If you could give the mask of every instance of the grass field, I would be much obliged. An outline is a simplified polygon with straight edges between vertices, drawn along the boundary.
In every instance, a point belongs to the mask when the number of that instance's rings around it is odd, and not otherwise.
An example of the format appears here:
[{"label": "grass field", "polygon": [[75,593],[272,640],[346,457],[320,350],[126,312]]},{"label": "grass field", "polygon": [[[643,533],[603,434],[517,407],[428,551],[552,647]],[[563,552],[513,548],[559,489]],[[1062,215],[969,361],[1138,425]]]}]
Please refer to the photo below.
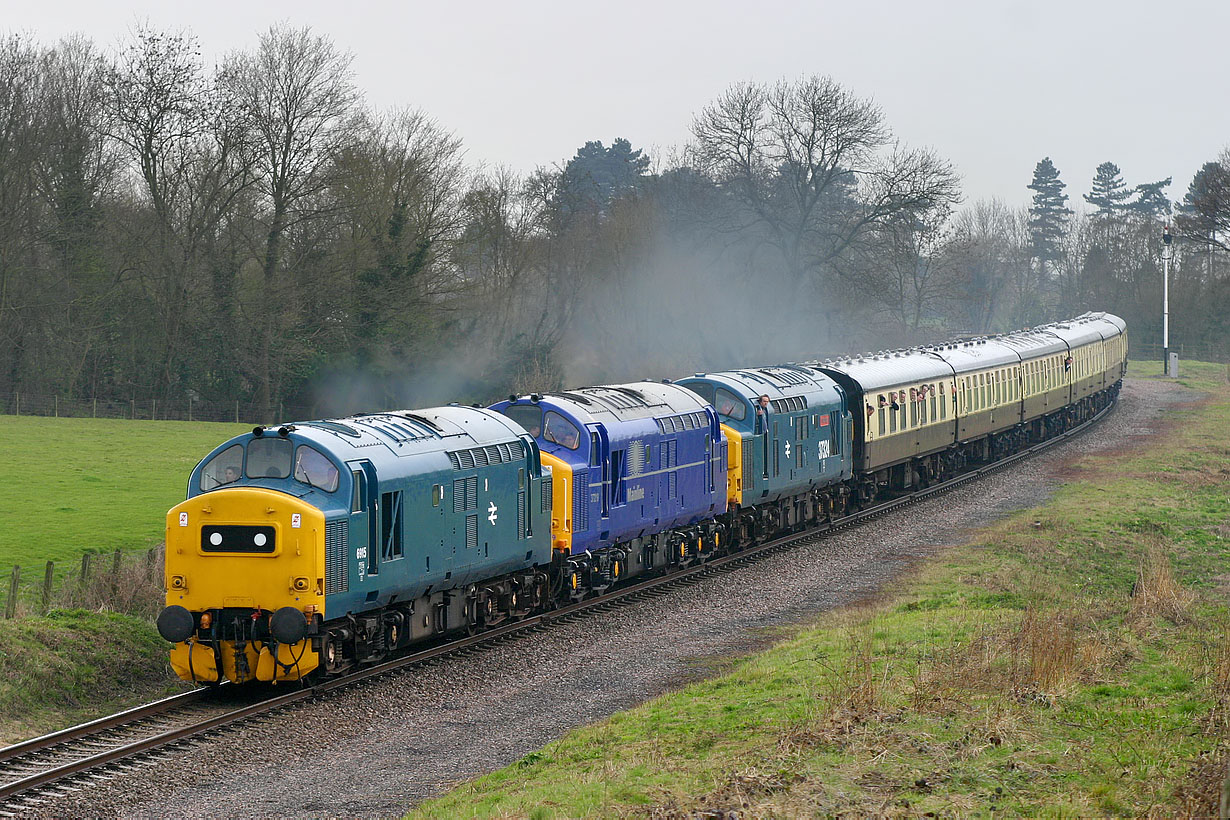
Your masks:
[{"label": "grass field", "polygon": [[[1230,734],[1230,442],[1230,394],[1226,366],[1184,362],[1182,382],[1211,394],[1200,406],[1175,410],[1173,427],[1142,450],[1084,456],[1047,505],[1009,517],[932,561],[875,603],[833,613],[768,652],[735,662],[733,670],[572,733],[523,759],[421,806],[411,817],[697,817],[733,810],[746,817],[961,815],[1130,816],[1216,814]],[[1148,377],[1161,369],[1134,362],[1132,373]]]},{"label": "grass field", "polygon": [[0,621],[0,746],[111,714],[191,687],[170,674],[167,645],[148,620],[114,612],[59,610],[46,615]]},{"label": "grass field", "polygon": [[166,511],[184,498],[188,475],[199,459],[220,442],[251,427],[222,423],[77,419],[0,416],[0,563],[0,567],[41,566],[47,560],[74,562],[83,552],[147,547],[163,539]]}]

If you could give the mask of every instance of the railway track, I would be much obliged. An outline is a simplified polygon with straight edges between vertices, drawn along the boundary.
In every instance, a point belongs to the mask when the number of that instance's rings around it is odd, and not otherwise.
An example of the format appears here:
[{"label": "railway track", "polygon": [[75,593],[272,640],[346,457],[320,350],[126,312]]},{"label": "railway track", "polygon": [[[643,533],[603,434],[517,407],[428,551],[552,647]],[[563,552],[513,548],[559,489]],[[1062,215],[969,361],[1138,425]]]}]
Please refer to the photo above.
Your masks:
[{"label": "railway track", "polygon": [[1083,433],[1115,409],[1114,402],[1084,424],[996,462],[978,467],[951,479],[816,527],[634,584],[599,597],[488,630],[477,635],[446,642],[338,678],[276,694],[225,685],[211,689],[197,689],[84,724],[0,749],[0,817],[18,817],[37,811],[45,801],[108,781],[125,771],[161,762],[167,748],[356,684],[422,666],[548,628],[554,624],[584,618],[638,601],[667,594],[671,589],[735,569],[916,504],[1008,467]]}]

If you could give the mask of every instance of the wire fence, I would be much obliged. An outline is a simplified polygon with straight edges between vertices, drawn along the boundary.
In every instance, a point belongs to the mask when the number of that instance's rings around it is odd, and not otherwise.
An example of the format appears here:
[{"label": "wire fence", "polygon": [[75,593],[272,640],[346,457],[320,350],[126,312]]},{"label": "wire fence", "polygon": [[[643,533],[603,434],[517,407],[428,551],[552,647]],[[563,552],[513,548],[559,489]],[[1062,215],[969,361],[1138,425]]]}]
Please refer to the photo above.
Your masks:
[{"label": "wire fence", "polygon": [[164,550],[162,546],[143,551],[116,551],[112,553],[84,553],[78,562],[62,562],[48,561],[41,565],[13,567],[4,586],[5,600],[3,616],[7,619],[43,614],[53,609],[81,608],[121,612],[152,619],[164,606]]},{"label": "wire fence", "polygon": [[[1169,352],[1177,354],[1180,360],[1192,360],[1219,363],[1230,363],[1230,349],[1224,344],[1212,344],[1208,343],[1198,344],[1172,343],[1169,348]],[[1146,360],[1161,361],[1163,357],[1163,349],[1161,343],[1140,343],[1132,342],[1130,349],[1130,357],[1135,360]]]},{"label": "wire fence", "polygon": [[[262,424],[263,409],[254,403],[194,401],[190,399],[184,401],[88,399],[84,400],[52,395],[16,392],[0,398],[0,415],[90,418],[199,421]],[[317,407],[311,406],[278,404],[275,418],[264,419],[263,423],[276,423],[289,420],[317,419]]]}]

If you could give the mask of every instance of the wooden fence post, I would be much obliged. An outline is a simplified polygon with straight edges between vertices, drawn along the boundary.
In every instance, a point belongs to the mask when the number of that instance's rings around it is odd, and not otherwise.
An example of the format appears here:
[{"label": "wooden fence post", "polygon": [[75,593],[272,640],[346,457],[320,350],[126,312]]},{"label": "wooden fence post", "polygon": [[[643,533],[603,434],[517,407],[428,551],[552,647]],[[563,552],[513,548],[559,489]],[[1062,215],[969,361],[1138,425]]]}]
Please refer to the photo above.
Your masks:
[{"label": "wooden fence post", "polygon": [[54,572],[54,562],[49,560],[46,565],[42,596],[41,613],[45,615],[49,608],[53,580]]},{"label": "wooden fence post", "polygon": [[17,597],[20,579],[20,565],[15,565],[12,573],[9,596],[6,608],[6,618],[10,619],[15,618]]},{"label": "wooden fence post", "polygon": [[116,549],[113,559],[111,583],[111,596],[113,600],[118,596],[118,592],[120,580],[120,573],[122,554],[121,549]]},{"label": "wooden fence post", "polygon": [[82,554],[82,559],[79,584],[80,586],[80,593],[83,597],[88,587],[88,582],[91,566],[91,553],[87,552]]}]

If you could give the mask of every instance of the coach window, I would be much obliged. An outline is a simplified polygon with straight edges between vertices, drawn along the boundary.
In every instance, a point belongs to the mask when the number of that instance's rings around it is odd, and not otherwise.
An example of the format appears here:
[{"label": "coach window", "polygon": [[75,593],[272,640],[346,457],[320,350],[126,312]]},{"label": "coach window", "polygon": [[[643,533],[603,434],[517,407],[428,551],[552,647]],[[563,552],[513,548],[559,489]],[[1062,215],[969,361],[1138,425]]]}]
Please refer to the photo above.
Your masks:
[{"label": "coach window", "polygon": [[297,481],[301,482],[328,492],[333,492],[337,489],[339,482],[339,471],[328,458],[313,447],[306,445],[301,445],[296,449],[294,476]]},{"label": "coach window", "polygon": [[932,422],[938,418],[937,413],[937,408],[936,385],[933,384],[929,386],[930,411],[930,415]]},{"label": "coach window", "polygon": [[882,436],[885,435],[886,429],[885,406],[886,400],[884,396],[880,395],[878,398],[879,405],[878,412],[878,435]]},{"label": "coach window", "polygon": [[248,444],[247,463],[247,477],[252,478],[288,478],[291,473],[293,444],[288,439],[263,437],[254,439]]},{"label": "coach window", "polygon": [[243,447],[237,443],[221,452],[208,462],[202,470],[200,477],[200,490],[205,491],[212,490],[238,480],[242,472]]}]

